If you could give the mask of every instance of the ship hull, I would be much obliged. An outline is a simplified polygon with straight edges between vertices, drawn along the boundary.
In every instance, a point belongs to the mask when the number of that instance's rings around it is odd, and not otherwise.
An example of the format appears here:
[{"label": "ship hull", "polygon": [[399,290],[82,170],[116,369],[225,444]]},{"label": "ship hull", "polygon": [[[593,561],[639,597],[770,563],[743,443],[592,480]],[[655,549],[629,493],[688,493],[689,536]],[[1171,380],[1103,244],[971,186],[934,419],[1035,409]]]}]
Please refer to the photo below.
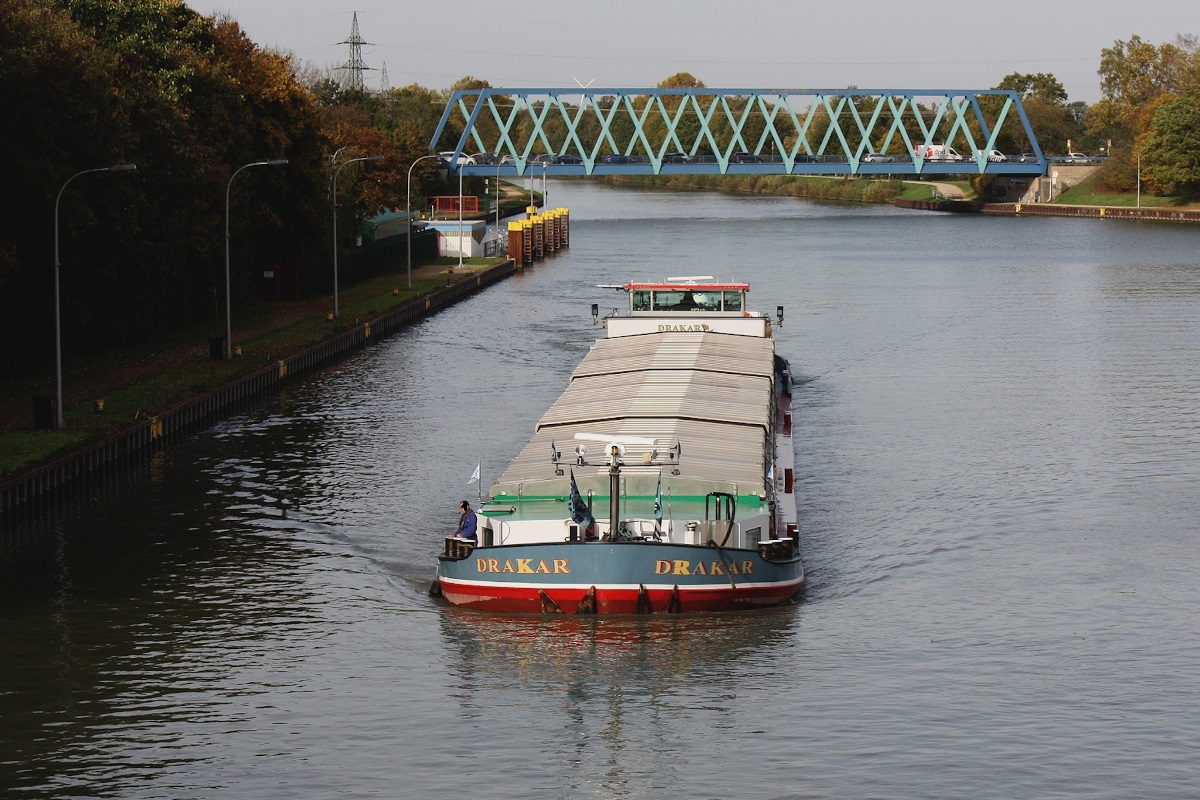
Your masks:
[{"label": "ship hull", "polygon": [[618,614],[711,612],[755,609],[789,603],[801,594],[805,580],[802,565],[790,544],[779,543],[753,550],[648,542],[579,542],[477,548],[464,558],[440,557],[435,591],[455,605],[490,611],[535,613],[542,612]]}]

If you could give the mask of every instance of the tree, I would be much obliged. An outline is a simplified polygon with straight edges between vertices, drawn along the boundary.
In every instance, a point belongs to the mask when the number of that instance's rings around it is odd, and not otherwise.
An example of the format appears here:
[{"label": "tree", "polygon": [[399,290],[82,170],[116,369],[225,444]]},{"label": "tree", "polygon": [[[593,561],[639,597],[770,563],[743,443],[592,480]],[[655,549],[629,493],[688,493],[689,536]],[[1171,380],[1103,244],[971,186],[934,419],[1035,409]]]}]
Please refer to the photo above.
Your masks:
[{"label": "tree", "polygon": [[1194,197],[1200,194],[1200,91],[1193,92],[1160,105],[1154,113],[1148,134],[1143,141],[1142,174],[1151,187],[1169,194]]},{"label": "tree", "polygon": [[[1168,104],[1197,84],[1200,73],[1200,49],[1194,36],[1178,36],[1174,42],[1156,46],[1135,35],[1126,42],[1116,41],[1113,47],[1103,49],[1099,71],[1103,98],[1088,109],[1085,121],[1088,133],[1111,144],[1109,161],[1101,172],[1100,180],[1115,191],[1133,189],[1136,183],[1136,158],[1133,154],[1135,149],[1142,154],[1143,162],[1154,159],[1153,142],[1165,142],[1171,137],[1150,139],[1147,135],[1161,106]],[[1168,118],[1178,116],[1180,108],[1168,113]]]},{"label": "tree", "polygon": [[1037,98],[1053,103],[1066,104],[1068,97],[1066,90],[1054,75],[1047,73],[1010,73],[994,88],[1016,91],[1022,100]]},{"label": "tree", "polygon": [[1199,47],[1195,37],[1179,35],[1174,43],[1166,43],[1156,46],[1135,35],[1128,42],[1116,41],[1113,47],[1102,50],[1101,63],[1098,73],[1101,77],[1101,87],[1104,97],[1132,105],[1144,103],[1163,93],[1178,94],[1184,90],[1192,76]]},{"label": "tree", "polygon": [[1113,47],[1103,49],[1098,73],[1101,78],[1102,100],[1093,106],[1089,118],[1089,127],[1096,135],[1128,142],[1149,124],[1150,118],[1143,113],[1147,104],[1164,95],[1179,96],[1196,78],[1196,71],[1200,63],[1200,48],[1194,36],[1178,36],[1175,42],[1156,46],[1135,35],[1126,42],[1116,41]]},{"label": "tree", "polygon": [[[1010,73],[995,88],[1015,91],[1020,98],[1035,137],[1044,151],[1064,151],[1068,140],[1078,140],[1084,131],[1079,108],[1080,103],[1068,103],[1068,94],[1055,76],[1048,73]],[[1018,152],[1026,149],[1024,132],[1020,128],[1015,114],[1008,117],[997,139],[997,146],[1003,151]]]},{"label": "tree", "polygon": [[[702,97],[687,99],[678,95],[661,96],[661,108],[665,109],[668,119],[675,120],[680,108],[684,109],[674,129],[674,134],[683,149],[690,152],[696,147],[701,129],[699,117],[694,100],[704,101]],[[668,140],[668,122],[656,108],[647,119],[644,131],[656,152],[672,152],[676,150],[675,139]],[[707,88],[704,82],[688,72],[678,72],[658,83],[656,89],[698,89]],[[621,129],[627,131],[627,139],[633,136],[633,124],[624,124]]]},{"label": "tree", "polygon": [[1051,153],[1067,151],[1067,140],[1077,138],[1084,131],[1065,105],[1038,97],[1033,97],[1023,103],[1031,127],[1043,151]]},{"label": "tree", "polygon": [[665,89],[683,88],[684,89],[698,89],[707,88],[706,84],[688,72],[679,72],[670,76],[659,83],[656,88]]},{"label": "tree", "polygon": [[[258,171],[242,180],[271,188],[245,194],[233,219],[235,236],[245,243],[234,252],[234,290],[239,298],[249,293],[256,245],[264,261],[301,261],[313,244],[313,204],[323,200],[320,133],[311,95],[294,80],[289,57],[257,48],[231,20],[202,17],[182,3],[159,0],[9,0],[0,16],[0,90],[7,117],[21,123],[0,126],[0,148],[15,155],[10,174],[14,195],[25,200],[0,218],[0,295],[21,299],[0,322],[0,339],[0,360],[16,372],[31,372],[48,364],[52,294],[50,213],[62,181],[78,171],[129,160],[139,167],[125,178],[82,181],[62,198],[62,335],[65,354],[75,357],[198,322],[215,315],[214,295],[223,290],[223,239],[220,233],[226,183],[235,166],[262,158],[289,157],[287,169]],[[32,329],[34,348],[11,344],[28,340]]]},{"label": "tree", "polygon": [[[65,11],[38,0],[14,0],[0,12],[0,97],[4,98],[6,124],[0,125],[0,150],[10,156],[6,175],[11,201],[0,220],[0,296],[8,301],[0,322],[0,362],[19,374],[51,362],[53,306],[51,214],[60,185],[77,171],[130,159],[131,152],[120,133],[128,124],[121,104],[109,100],[118,58],[96,46],[93,38],[83,31]],[[61,231],[63,267],[76,279],[98,260],[92,254],[100,246],[96,239],[105,207],[125,208],[133,180],[99,180],[77,183],[62,198]],[[64,279],[64,320],[69,323],[77,284]]]}]

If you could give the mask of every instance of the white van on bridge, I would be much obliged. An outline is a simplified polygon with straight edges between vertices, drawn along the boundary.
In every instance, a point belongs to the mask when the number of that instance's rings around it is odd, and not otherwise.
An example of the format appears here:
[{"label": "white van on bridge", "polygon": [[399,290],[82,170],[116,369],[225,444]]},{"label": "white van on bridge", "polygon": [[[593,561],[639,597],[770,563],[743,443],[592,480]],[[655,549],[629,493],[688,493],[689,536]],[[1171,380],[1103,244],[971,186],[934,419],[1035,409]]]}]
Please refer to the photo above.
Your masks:
[{"label": "white van on bridge", "polygon": [[959,154],[951,147],[947,145],[918,145],[914,150],[914,156],[922,158],[926,161],[937,162],[960,162],[966,160],[963,156]]}]

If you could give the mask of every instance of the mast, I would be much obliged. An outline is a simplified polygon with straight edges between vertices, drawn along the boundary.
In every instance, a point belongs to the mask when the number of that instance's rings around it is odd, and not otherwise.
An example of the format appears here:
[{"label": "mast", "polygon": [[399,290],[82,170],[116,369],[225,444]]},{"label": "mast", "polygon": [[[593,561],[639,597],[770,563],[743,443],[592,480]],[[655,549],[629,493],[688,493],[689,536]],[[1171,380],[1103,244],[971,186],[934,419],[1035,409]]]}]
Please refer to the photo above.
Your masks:
[{"label": "mast", "polygon": [[609,446],[610,463],[609,467],[610,489],[610,539],[616,542],[619,532],[619,497],[621,460],[620,459],[620,445],[614,443]]}]

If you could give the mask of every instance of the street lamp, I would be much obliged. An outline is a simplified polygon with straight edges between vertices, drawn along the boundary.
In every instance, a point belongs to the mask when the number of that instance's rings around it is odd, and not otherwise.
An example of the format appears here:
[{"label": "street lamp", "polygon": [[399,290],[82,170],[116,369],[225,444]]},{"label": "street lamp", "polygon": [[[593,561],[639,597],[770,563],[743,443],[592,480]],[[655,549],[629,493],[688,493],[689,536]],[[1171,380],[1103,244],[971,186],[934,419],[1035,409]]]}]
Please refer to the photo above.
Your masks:
[{"label": "street lamp", "polygon": [[459,178],[458,215],[459,219],[458,230],[458,266],[460,273],[463,268],[463,175],[460,165],[459,170]]},{"label": "street lamp", "polygon": [[74,174],[64,182],[56,197],[54,219],[54,278],[55,300],[55,347],[56,369],[56,429],[64,429],[62,382],[61,349],[60,284],[59,225],[59,206],[62,194],[70,183],[76,178],[88,173],[135,171],[138,167],[132,163],[121,163],[109,167],[87,169]]},{"label": "street lamp", "polygon": [[252,162],[244,165],[235,170],[231,176],[227,185],[225,209],[225,281],[226,285],[225,290],[226,331],[225,344],[225,359],[232,359],[231,331],[230,251],[230,224],[229,220],[230,190],[234,179],[241,171],[250,167],[261,166],[284,165],[288,164],[288,159],[275,159]]},{"label": "street lamp", "polygon": [[334,288],[333,294],[334,306],[333,314],[336,319],[339,315],[338,288],[338,250],[337,227],[337,180],[341,169],[352,163],[367,161],[368,162],[376,162],[384,160],[382,155],[373,155],[373,156],[354,158],[344,162],[334,171],[332,187],[333,213],[333,266]]},{"label": "street lamp", "polygon": [[412,171],[416,164],[423,160],[431,158],[437,158],[436,154],[421,156],[413,161],[409,168],[408,173],[406,196],[407,240],[407,288],[411,290],[412,286],[411,276],[412,272],[411,239],[413,230],[411,219],[411,185]]}]

